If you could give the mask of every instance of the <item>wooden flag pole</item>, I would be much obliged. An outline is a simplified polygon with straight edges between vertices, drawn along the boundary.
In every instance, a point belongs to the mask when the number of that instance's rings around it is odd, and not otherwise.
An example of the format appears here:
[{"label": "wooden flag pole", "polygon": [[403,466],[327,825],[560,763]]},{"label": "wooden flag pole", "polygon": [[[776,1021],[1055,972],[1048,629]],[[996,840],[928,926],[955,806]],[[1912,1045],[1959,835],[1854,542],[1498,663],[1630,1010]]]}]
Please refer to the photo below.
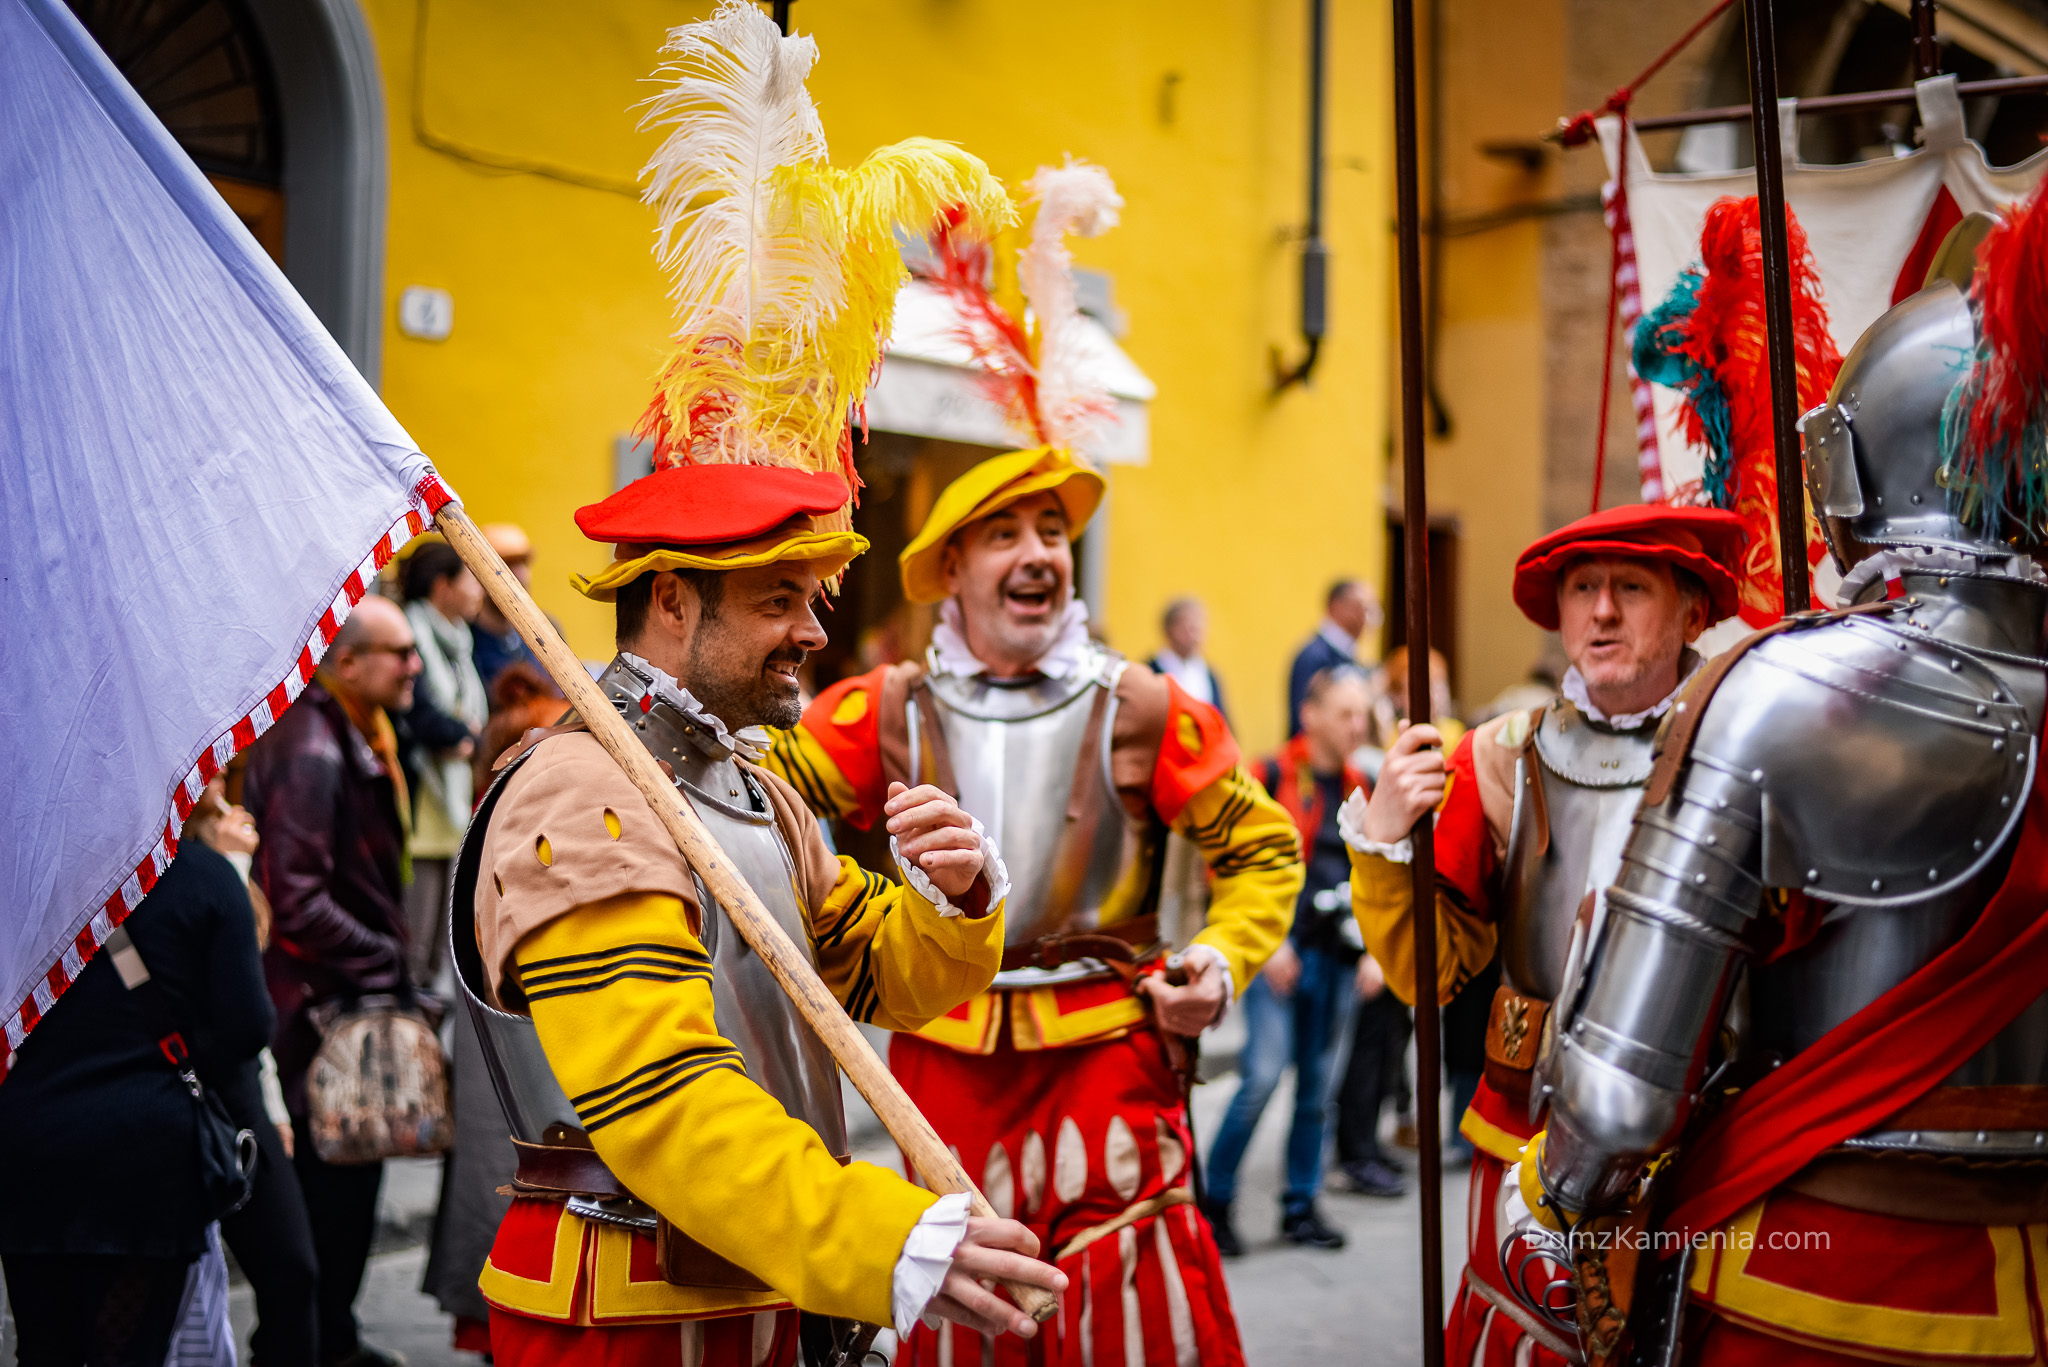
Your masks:
[{"label": "wooden flag pole", "polygon": [[[819,978],[810,961],[789,938],[708,833],[698,816],[646,751],[554,627],[458,503],[450,502],[437,515],[437,527],[535,654],[589,730],[634,783],[676,843],[693,870],[827,1046],[929,1189],[942,1194],[967,1193],[973,1215],[995,1219],[995,1211]],[[1041,1323],[1058,1310],[1058,1297],[1040,1288],[1005,1282],[1004,1287],[1022,1310]]]},{"label": "wooden flag pole", "polygon": [[[1410,721],[1415,725],[1432,721],[1428,563],[1428,517],[1423,427],[1425,363],[1418,176],[1414,0],[1393,0],[1393,32],[1399,317],[1401,450],[1404,481],[1405,616]],[[1444,1360],[1443,1254],[1440,1110],[1440,1054],[1433,813],[1425,813],[1411,832],[1412,914],[1415,950],[1416,1109],[1418,1122],[1423,1339],[1424,1367],[1442,1367]]]}]

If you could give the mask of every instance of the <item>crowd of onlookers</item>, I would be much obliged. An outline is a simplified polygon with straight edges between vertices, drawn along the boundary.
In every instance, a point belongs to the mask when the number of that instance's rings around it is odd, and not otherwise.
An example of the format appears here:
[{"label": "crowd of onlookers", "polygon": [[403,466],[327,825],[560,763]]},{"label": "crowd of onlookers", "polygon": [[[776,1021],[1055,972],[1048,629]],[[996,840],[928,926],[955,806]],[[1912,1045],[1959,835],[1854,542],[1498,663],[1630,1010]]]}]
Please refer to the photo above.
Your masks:
[{"label": "crowd of onlookers", "polygon": [[[301,697],[199,799],[169,869],[20,1049],[0,1096],[0,1143],[17,1176],[0,1208],[0,1250],[22,1367],[214,1365],[234,1361],[226,1314],[229,1258],[243,1270],[257,1305],[251,1355],[259,1367],[384,1367],[396,1357],[359,1338],[355,1307],[376,1231],[383,1162],[335,1146],[322,1050],[355,1012],[393,1011],[431,1024],[450,1065],[452,1124],[424,1287],[453,1318],[456,1347],[488,1353],[488,1311],[476,1283],[506,1202],[514,1155],[472,1027],[453,1000],[447,917],[452,856],[496,758],[530,729],[559,719],[564,699],[452,549],[430,537],[407,549],[388,580],[347,618]],[[1296,1072],[1279,1223],[1286,1240],[1326,1249],[1346,1242],[1319,1207],[1329,1149],[1344,1189],[1387,1198],[1406,1190],[1398,1146],[1413,1143],[1409,1016],[1364,948],[1349,909],[1349,860],[1336,817],[1347,795],[1371,782],[1385,747],[1405,720],[1405,663],[1399,650],[1376,669],[1358,661],[1382,614],[1368,586],[1348,579],[1328,590],[1323,619],[1289,670],[1286,744],[1251,768],[1298,824],[1307,873],[1289,938],[1243,995],[1239,1082],[1209,1153],[1203,1205],[1226,1255],[1242,1251],[1232,1205],[1250,1134],[1290,1066]],[[1197,599],[1170,603],[1150,665],[1229,714],[1222,681],[1206,659],[1207,612]],[[1456,1107],[1476,1085],[1489,980],[1475,980],[1445,1012],[1445,1062]],[[516,526],[483,529],[517,575],[527,578],[532,548]],[[1458,731],[1440,658],[1433,658],[1435,723],[1454,741]],[[220,1158],[218,1135],[241,1144]]]},{"label": "crowd of onlookers", "polygon": [[[488,1352],[488,1311],[476,1286],[512,1172],[511,1148],[465,1015],[447,1010],[447,870],[492,760],[531,726],[552,723],[567,705],[452,549],[430,537],[409,548],[389,581],[356,605],[296,703],[203,792],[167,870],[19,1050],[0,1096],[0,1144],[17,1176],[0,1208],[0,1251],[21,1367],[157,1367],[234,1361],[226,1316],[229,1256],[247,1276],[258,1315],[249,1353],[259,1367],[382,1367],[399,1359],[359,1338],[355,1307],[376,1229],[383,1161],[338,1144],[323,1111],[349,1104],[321,1075],[323,1047],[354,1013],[389,1011],[439,1027],[439,1047],[455,1057],[451,1145],[425,1281],[455,1321],[457,1346]],[[485,534],[522,579],[532,552],[519,528],[499,524]]]}]

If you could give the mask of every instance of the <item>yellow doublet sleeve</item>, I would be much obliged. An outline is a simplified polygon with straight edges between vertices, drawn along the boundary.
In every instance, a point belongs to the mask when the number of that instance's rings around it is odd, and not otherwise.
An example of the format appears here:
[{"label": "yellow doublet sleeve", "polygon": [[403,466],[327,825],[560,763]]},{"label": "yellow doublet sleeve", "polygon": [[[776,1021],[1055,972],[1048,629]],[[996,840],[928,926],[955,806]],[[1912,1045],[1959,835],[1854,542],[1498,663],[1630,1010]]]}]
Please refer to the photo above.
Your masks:
[{"label": "yellow doublet sleeve", "polygon": [[747,1077],[738,1051],[715,1028],[710,960],[686,921],[684,902],[674,896],[634,893],[579,907],[524,936],[514,950],[518,973],[544,1050],[601,1158],[630,1190],[707,1248],[755,1274],[804,1311],[890,1323],[893,1268],[910,1230],[935,1196],[864,1162],[841,1167],[815,1133]]},{"label": "yellow doublet sleeve", "polygon": [[[1388,986],[1401,1001],[1412,1006],[1416,999],[1416,966],[1412,915],[1413,898],[1411,865],[1355,850],[1350,851],[1352,908],[1367,949],[1380,964]],[[1448,1004],[1465,983],[1493,958],[1498,930],[1491,922],[1462,911],[1440,893],[1437,898],[1438,992],[1440,1004]]]},{"label": "yellow doublet sleeve", "polygon": [[846,818],[862,810],[860,795],[825,748],[807,728],[802,724],[774,733],[770,751],[761,761],[761,767],[773,772],[795,788],[808,808],[821,819]]},{"label": "yellow doublet sleeve", "polygon": [[1192,941],[1220,950],[1230,965],[1236,992],[1242,993],[1290,931],[1295,904],[1306,878],[1296,828],[1288,814],[1240,764],[1191,798],[1174,824],[1174,830],[1197,844],[1212,874],[1212,898],[1206,927]]},{"label": "yellow doublet sleeve", "polygon": [[814,915],[812,935],[821,977],[855,1020],[910,1033],[986,989],[1000,967],[1004,934],[1001,903],[979,917],[943,915],[915,889],[861,869],[850,857],[838,857],[839,878]]}]

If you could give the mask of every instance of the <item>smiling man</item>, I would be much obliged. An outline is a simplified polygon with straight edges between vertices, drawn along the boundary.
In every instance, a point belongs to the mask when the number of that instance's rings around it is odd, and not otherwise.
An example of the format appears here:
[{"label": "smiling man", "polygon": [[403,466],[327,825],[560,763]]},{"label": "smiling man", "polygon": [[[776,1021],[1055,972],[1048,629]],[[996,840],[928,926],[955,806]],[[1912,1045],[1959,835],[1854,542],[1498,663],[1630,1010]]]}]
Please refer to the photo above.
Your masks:
[{"label": "smiling man", "polygon": [[[885,815],[888,791],[901,782],[937,785],[997,834],[1013,881],[1003,966],[992,990],[890,1045],[892,1069],[998,1208],[1026,1221],[1075,1285],[1051,1363],[1135,1360],[1229,1365],[1243,1362],[1214,1239],[1192,1205],[1185,1041],[1214,1024],[1286,935],[1303,876],[1293,821],[1247,773],[1221,714],[1167,677],[1125,661],[1088,638],[1085,607],[1073,598],[1073,541],[1101,500],[1102,477],[1066,451],[1039,447],[986,460],[948,487],[900,559],[908,598],[941,606],[929,656],[843,681],[821,693],[770,759],[816,810],[865,829]],[[1215,877],[1208,925],[1181,946],[1163,944],[1156,904],[1168,832],[1196,842]],[[953,1329],[949,1346],[922,1330],[909,1339],[904,1363],[989,1361],[979,1336]],[[1024,1363],[1023,1345],[998,1341],[994,1362]]]},{"label": "smiling man", "polygon": [[[1059,1290],[1064,1279],[1033,1257],[1039,1244],[1017,1221],[968,1219],[963,1195],[941,1198],[850,1156],[835,1060],[702,884],[622,770],[578,724],[536,735],[507,755],[466,836],[455,884],[457,965],[517,1143],[516,1191],[479,1284],[493,1307],[492,1347],[498,1363],[775,1364],[828,1357],[828,1318],[910,1326],[923,1314],[957,1318],[980,1332],[1034,1334],[1036,1326],[976,1281],[1000,1275]],[[984,989],[998,966],[1007,880],[994,847],[948,794],[894,784],[882,798],[902,886],[832,856],[815,820],[788,785],[752,764],[751,727],[794,724],[801,710],[795,671],[825,638],[813,608],[822,588],[866,543],[832,524],[849,497],[838,474],[753,466],[688,464],[656,472],[576,515],[586,536],[617,546],[613,563],[577,588],[615,606],[618,652],[598,683],[697,812],[729,860],[857,1021],[913,1030]]]},{"label": "smiling man", "polygon": [[1655,730],[1702,661],[1689,646],[1707,626],[1735,612],[1742,525],[1731,512],[1635,504],[1596,513],[1537,540],[1518,559],[1512,597],[1530,621],[1560,633],[1569,664],[1560,697],[1542,708],[1508,713],[1469,732],[1446,763],[1435,727],[1411,726],[1392,744],[1369,803],[1358,793],[1347,801],[1342,823],[1352,854],[1353,908],[1367,944],[1397,995],[1412,1004],[1416,994],[1408,833],[1434,807],[1440,1001],[1445,1002],[1500,949],[1502,974],[1487,1026],[1485,1075],[1460,1127],[1476,1149],[1470,1186],[1471,1242],[1463,1286],[1451,1313],[1449,1362],[1577,1361],[1577,1347],[1529,1312],[1502,1277],[1504,1262],[1537,1295],[1555,1269],[1512,1250],[1503,1257],[1502,1176],[1540,1125],[1530,1101],[1532,1071],[1547,1014],[1560,986],[1572,927],[1586,893],[1611,883],[1651,764]]}]

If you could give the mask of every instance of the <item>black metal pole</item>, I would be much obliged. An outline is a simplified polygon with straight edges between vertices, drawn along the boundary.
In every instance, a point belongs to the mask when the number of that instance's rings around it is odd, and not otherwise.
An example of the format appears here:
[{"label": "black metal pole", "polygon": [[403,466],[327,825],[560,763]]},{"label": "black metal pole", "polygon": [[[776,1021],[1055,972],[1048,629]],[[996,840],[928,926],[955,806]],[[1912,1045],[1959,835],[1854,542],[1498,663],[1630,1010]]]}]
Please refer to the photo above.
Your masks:
[{"label": "black metal pole", "polygon": [[[1393,0],[1393,35],[1400,358],[1400,408],[1404,501],[1404,533],[1409,716],[1415,724],[1434,719],[1431,697],[1428,537],[1429,526],[1423,429],[1425,368],[1418,176],[1414,0]],[[1425,813],[1412,831],[1412,915],[1415,945],[1417,1076],[1423,1343],[1424,1367],[1442,1367],[1444,1359],[1443,1256],[1440,1108],[1440,1055],[1433,814]]]},{"label": "black metal pole", "polygon": [[1787,615],[1812,607],[1806,544],[1804,486],[1797,433],[1798,401],[1791,310],[1789,249],[1783,177],[1772,0],[1745,0],[1753,131],[1763,254],[1765,309],[1777,493],[1777,524],[1784,611]]},{"label": "black metal pole", "polygon": [[1306,345],[1302,361],[1292,368],[1283,368],[1274,349],[1275,392],[1308,380],[1317,364],[1321,342],[1327,334],[1327,295],[1328,249],[1323,234],[1328,0],[1310,0],[1309,96],[1307,154],[1307,214],[1304,245],[1300,265],[1300,331]]},{"label": "black metal pole", "polygon": [[786,36],[789,31],[789,24],[791,0],[772,0],[772,16],[780,31]]}]

